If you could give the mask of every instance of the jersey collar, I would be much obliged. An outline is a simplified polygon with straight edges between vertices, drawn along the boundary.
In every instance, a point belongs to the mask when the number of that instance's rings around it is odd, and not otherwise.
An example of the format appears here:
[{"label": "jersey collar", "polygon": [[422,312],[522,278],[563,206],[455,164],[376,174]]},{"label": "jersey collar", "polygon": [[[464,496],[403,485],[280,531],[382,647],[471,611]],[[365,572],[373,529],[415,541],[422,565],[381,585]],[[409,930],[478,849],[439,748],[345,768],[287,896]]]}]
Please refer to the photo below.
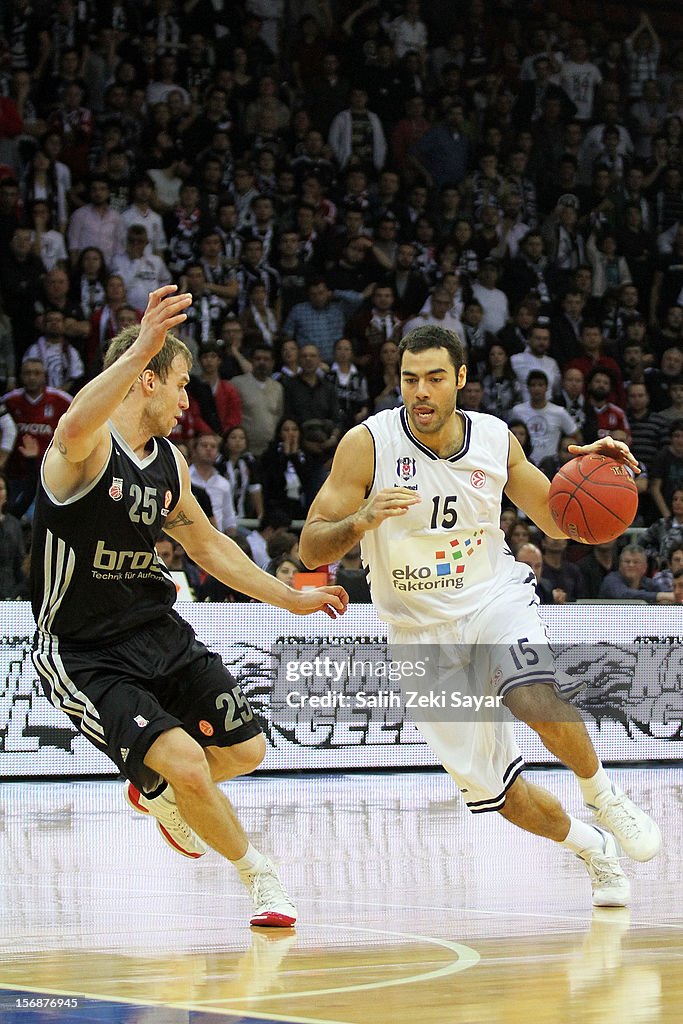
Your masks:
[{"label": "jersey collar", "polygon": [[138,468],[143,469],[150,465],[156,459],[158,452],[158,444],[156,438],[152,437],[152,448],[150,453],[141,460],[110,421],[109,426],[112,436],[128,457]]},{"label": "jersey collar", "polygon": [[451,463],[457,462],[467,454],[470,443],[472,421],[462,409],[456,411],[463,419],[464,430],[463,443],[461,448],[458,452],[446,459],[442,459],[434,452],[429,448],[420,442],[413,433],[410,427],[405,406],[402,406],[400,410],[400,420],[403,431],[415,447],[430,459],[436,461],[447,461]]}]

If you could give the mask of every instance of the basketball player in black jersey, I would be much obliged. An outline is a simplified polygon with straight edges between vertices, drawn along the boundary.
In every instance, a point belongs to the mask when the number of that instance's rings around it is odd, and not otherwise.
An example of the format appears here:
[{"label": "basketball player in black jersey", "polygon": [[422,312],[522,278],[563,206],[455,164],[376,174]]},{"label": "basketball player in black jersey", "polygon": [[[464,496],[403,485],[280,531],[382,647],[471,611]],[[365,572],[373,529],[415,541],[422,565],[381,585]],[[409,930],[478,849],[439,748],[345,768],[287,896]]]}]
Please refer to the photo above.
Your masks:
[{"label": "basketball player in black jersey", "polygon": [[173,611],[175,585],[153,548],[162,531],[177,541],[198,564],[216,578],[250,596],[298,614],[324,611],[333,618],[344,612],[348,598],[341,586],[297,592],[259,569],[230,539],[213,528],[192,495],[187,465],[166,438],[187,406],[191,353],[169,332],[184,321],[191,297],[168,285],[152,292],[141,325],[127,330],[111,343],[103,372],[80,392],[60,421],[42,466],[34,519],[32,602],[37,625],[33,657],[48,699],[65,713],[88,740],[107,753],[127,779],[126,797],[136,810],[154,816],[165,839],[179,852],[194,859],[206,852],[205,842],[233,863],[255,902],[252,924],[285,927],[293,926],[297,913],[270,861],[251,846],[231,805],[216,784],[252,770],[264,759],[265,739],[246,698],[218,657],[197,640],[190,626]]}]

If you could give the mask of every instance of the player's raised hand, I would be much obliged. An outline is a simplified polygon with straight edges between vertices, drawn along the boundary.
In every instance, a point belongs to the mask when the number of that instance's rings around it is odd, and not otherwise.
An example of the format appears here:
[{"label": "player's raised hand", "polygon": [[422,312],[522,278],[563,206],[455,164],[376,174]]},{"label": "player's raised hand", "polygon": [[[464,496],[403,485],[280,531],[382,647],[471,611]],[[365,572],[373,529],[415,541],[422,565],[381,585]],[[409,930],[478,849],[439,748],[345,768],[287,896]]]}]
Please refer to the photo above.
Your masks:
[{"label": "player's raised hand", "polygon": [[346,611],[349,599],[346,591],[340,586],[325,586],[302,591],[292,590],[292,600],[288,607],[291,612],[301,615],[308,615],[318,611],[322,611],[334,620]]},{"label": "player's raised hand", "polygon": [[192,294],[179,292],[176,285],[167,285],[150,292],[147,306],[142,319],[139,337],[136,343],[136,348],[144,350],[150,359],[161,350],[168,332],[188,318],[185,310],[192,302]]},{"label": "player's raised hand", "polygon": [[587,445],[580,445],[572,444],[568,446],[568,451],[574,456],[578,456],[593,453],[613,459],[628,466],[635,474],[641,473],[638,462],[626,443],[609,436],[605,436]]},{"label": "player's raised hand", "polygon": [[371,498],[365,501],[357,513],[357,522],[364,531],[376,529],[388,518],[405,515],[411,506],[420,503],[421,499],[417,493],[407,488],[400,487],[382,489]]}]

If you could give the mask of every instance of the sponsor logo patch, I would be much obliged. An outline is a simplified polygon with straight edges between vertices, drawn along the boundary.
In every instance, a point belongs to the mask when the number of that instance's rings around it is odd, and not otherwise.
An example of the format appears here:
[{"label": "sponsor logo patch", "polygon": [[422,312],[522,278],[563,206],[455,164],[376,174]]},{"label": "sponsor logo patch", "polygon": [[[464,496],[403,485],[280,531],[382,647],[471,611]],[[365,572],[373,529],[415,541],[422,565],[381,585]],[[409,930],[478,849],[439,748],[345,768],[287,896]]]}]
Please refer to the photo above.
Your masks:
[{"label": "sponsor logo patch", "polygon": [[209,737],[214,734],[214,729],[210,722],[204,720],[200,720],[198,724],[199,728],[203,735]]},{"label": "sponsor logo patch", "polygon": [[108,492],[110,497],[115,501],[119,501],[123,496],[123,479],[114,477],[113,476],[111,485]]},{"label": "sponsor logo patch", "polygon": [[149,723],[147,719],[140,715],[135,716],[134,720],[138,727],[142,728],[146,727]]},{"label": "sponsor logo patch", "polygon": [[414,458],[410,457],[399,457],[397,460],[397,474],[400,479],[406,481],[415,476],[416,470],[416,462]]}]

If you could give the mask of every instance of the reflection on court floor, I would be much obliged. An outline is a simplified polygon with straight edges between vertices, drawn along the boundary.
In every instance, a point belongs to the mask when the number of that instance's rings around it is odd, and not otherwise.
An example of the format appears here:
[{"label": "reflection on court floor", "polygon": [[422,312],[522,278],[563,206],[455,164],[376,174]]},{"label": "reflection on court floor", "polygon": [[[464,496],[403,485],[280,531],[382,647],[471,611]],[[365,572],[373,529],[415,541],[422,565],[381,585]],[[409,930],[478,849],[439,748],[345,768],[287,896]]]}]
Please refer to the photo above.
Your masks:
[{"label": "reflection on court floor", "polygon": [[[589,880],[581,864],[557,846],[519,832],[496,815],[470,816],[448,776],[438,773],[246,779],[226,786],[256,844],[274,855],[299,906],[300,924],[294,932],[249,929],[249,902],[237,878],[216,854],[194,863],[178,857],[161,841],[152,823],[128,811],[117,782],[4,784],[0,789],[0,1020],[9,1024],[43,1024],[100,1021],[114,1024],[202,1024],[275,1021],[362,1024],[574,1024],[666,1024],[680,1021],[683,942],[680,770],[650,769],[615,772],[617,781],[658,818],[664,835],[664,852],[651,864],[625,865],[633,884],[633,908],[591,912]],[[554,791],[573,812],[582,814],[575,780],[563,771],[528,774]],[[60,1005],[30,1005],[31,999],[63,1000]]]}]

